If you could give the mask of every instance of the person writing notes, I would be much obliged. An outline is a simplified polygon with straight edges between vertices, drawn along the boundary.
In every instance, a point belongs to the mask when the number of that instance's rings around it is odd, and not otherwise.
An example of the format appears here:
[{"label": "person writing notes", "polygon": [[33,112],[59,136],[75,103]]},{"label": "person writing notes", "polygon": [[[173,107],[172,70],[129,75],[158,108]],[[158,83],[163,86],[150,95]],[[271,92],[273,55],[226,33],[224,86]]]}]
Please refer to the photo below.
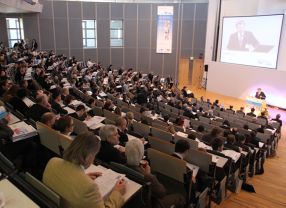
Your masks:
[{"label": "person writing notes", "polygon": [[66,150],[64,154],[63,159],[59,158],[52,158],[48,163],[45,169],[43,177],[43,182],[54,191],[62,197],[65,207],[99,208],[117,208],[122,207],[124,200],[122,196],[125,192],[126,182],[123,180],[118,180],[116,184],[108,197],[104,200],[99,191],[99,187],[96,183],[97,177],[101,177],[101,173],[93,173],[85,174],[84,170],[88,168],[93,162],[100,148],[100,139],[92,133],[88,132],[77,136]]}]

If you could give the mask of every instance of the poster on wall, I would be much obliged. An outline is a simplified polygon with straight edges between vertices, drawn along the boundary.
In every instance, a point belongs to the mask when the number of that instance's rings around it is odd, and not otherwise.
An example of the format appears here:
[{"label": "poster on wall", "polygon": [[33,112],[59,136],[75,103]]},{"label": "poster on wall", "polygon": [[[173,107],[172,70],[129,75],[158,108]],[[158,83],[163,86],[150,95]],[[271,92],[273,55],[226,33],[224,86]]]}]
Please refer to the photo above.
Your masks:
[{"label": "poster on wall", "polygon": [[156,53],[171,53],[172,51],[172,40],[173,20],[173,6],[158,6],[157,9],[157,40]]}]

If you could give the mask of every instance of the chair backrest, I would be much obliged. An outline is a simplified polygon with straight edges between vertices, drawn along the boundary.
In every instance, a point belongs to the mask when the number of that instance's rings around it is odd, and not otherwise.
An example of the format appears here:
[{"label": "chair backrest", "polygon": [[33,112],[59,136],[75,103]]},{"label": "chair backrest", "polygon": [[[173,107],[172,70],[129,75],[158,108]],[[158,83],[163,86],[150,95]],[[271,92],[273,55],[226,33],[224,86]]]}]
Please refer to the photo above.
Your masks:
[{"label": "chair backrest", "polygon": [[255,130],[259,128],[260,126],[260,125],[255,123],[249,122],[247,123],[249,124],[247,124],[250,129]]},{"label": "chair backrest", "polygon": [[95,107],[92,109],[94,114],[97,116],[103,116],[103,112],[102,107],[96,107],[98,106]]},{"label": "chair backrest", "polygon": [[157,119],[152,122],[152,126],[155,124],[159,124],[157,125],[168,127],[168,123],[165,122]]},{"label": "chair backrest", "polygon": [[256,121],[256,117],[248,116],[250,115],[244,115],[246,116],[242,119],[252,122]]},{"label": "chair backrest", "polygon": [[59,140],[61,147],[64,149],[62,150],[66,150],[71,143],[72,142],[72,138],[60,133],[59,132],[58,139]]},{"label": "chair backrest", "polygon": [[203,116],[199,116],[199,120],[202,122],[209,124],[210,122],[210,118],[205,117]]},{"label": "chair backrest", "polygon": [[262,141],[260,142],[268,143],[266,142],[270,139],[270,135],[268,134],[257,132],[256,137],[260,139]]},{"label": "chair backrest", "polygon": [[134,111],[133,110],[134,118],[136,121],[141,121],[142,115],[140,112]]},{"label": "chair backrest", "polygon": [[151,132],[152,136],[156,137],[158,138],[169,142],[173,140],[173,137],[171,133],[167,132],[157,128],[153,128],[152,126]]},{"label": "chair backrest", "polygon": [[105,117],[110,120],[114,121],[120,116],[110,111],[103,109],[103,113],[104,117]]},{"label": "chair backrest", "polygon": [[212,155],[208,154],[208,153],[197,150],[191,149],[189,152],[188,156],[184,159],[188,162],[195,165],[199,166],[204,172],[209,173],[210,171],[210,167],[212,164]]},{"label": "chair backrest", "polygon": [[145,120],[148,124],[148,125],[152,125],[153,119],[147,116],[142,115],[141,117],[141,121]]},{"label": "chair backrest", "polygon": [[168,127],[167,126],[163,126],[158,123],[152,123],[152,127],[164,130],[164,131],[168,131]]},{"label": "chair backrest", "polygon": [[173,154],[175,149],[175,145],[171,143],[155,137],[151,136],[148,137],[149,143],[151,145],[151,149],[152,148],[165,153],[169,155]]},{"label": "chair backrest", "polygon": [[267,120],[263,118],[257,118],[256,122],[257,124],[264,125],[264,127],[267,123]]},{"label": "chair backrest", "polygon": [[106,119],[104,120],[104,124],[108,125],[106,124],[115,125],[115,121],[114,120]]},{"label": "chair backrest", "polygon": [[11,173],[12,171],[16,169],[16,168],[12,162],[5,156],[0,152],[0,166],[2,170],[3,168],[3,171],[7,174]]},{"label": "chair backrest", "polygon": [[58,155],[62,155],[61,154],[59,147],[59,141],[58,139],[59,133],[53,129],[52,129],[44,124],[40,122],[36,122],[37,130],[39,134],[41,144],[50,150]]},{"label": "chair backrest", "polygon": [[77,135],[83,133],[84,133],[88,131],[88,127],[87,126],[84,122],[77,119],[73,117],[72,117],[74,124],[74,131]]},{"label": "chair backrest", "polygon": [[194,140],[188,138],[182,137],[176,134],[175,133],[174,140],[175,144],[177,141],[183,139],[181,140],[185,140],[190,144],[190,148],[193,149],[198,149],[198,142]]},{"label": "chair backrest", "polygon": [[136,178],[137,179],[141,181],[144,181],[144,175],[141,173],[128,167],[125,165],[113,162],[110,162],[110,167],[111,169],[115,169],[116,172],[119,172],[124,174],[128,177],[132,177],[131,178],[136,180],[137,182]]},{"label": "chair backrest", "polygon": [[222,122],[221,121],[211,120],[211,124],[217,126],[221,126],[222,124]]},{"label": "chair backrest", "polygon": [[171,156],[159,151],[152,148],[150,148],[146,151],[148,151],[148,157],[150,160],[151,167],[152,171],[157,172],[161,174],[169,177],[173,179],[182,183],[184,183],[184,173],[186,173],[186,163],[185,161],[172,156]]},{"label": "chair backrest", "polygon": [[60,207],[60,204],[61,200],[60,196],[53,191],[40,181],[31,175],[30,173],[26,172],[24,175],[25,180],[32,186],[37,190],[40,192],[50,200],[58,207]]},{"label": "chair backrest", "polygon": [[280,127],[280,123],[279,123],[276,121],[273,122],[273,121],[270,123],[270,127],[271,126],[276,129],[278,129]]},{"label": "chair backrest", "polygon": [[133,124],[134,132],[138,133],[145,137],[146,139],[149,136],[150,132],[150,126],[149,126],[145,124],[134,121]]}]

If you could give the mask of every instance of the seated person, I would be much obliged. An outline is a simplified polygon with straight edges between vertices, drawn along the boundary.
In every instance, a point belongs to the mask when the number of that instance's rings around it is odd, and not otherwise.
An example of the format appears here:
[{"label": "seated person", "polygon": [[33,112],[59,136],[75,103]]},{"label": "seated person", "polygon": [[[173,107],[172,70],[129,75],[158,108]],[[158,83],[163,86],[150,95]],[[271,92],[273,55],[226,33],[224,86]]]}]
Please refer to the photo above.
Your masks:
[{"label": "seated person", "polygon": [[[172,154],[173,156],[183,160],[188,156],[190,148],[190,145],[188,141],[181,139],[177,141],[175,145],[175,150],[173,154]],[[207,174],[200,170],[199,170],[196,176],[192,178],[193,184],[192,189],[193,187],[193,193],[195,194],[195,190],[202,191],[210,184],[205,180],[208,178]],[[195,200],[195,196],[191,197]]]},{"label": "seated person", "polygon": [[11,85],[9,81],[7,80],[9,79],[4,79],[0,81],[0,97],[4,95],[4,93],[5,93],[10,89]]},{"label": "seated person", "polygon": [[103,109],[110,111],[113,111],[114,110],[114,106],[111,100],[106,100],[106,102],[104,104]]},{"label": "seated person", "polygon": [[132,140],[131,140],[126,143],[126,148],[127,166],[143,174],[144,176],[144,180],[151,183],[151,197],[153,198],[153,202],[152,207],[172,207],[172,205],[175,205],[175,207],[183,207],[183,206],[185,202],[184,197],[178,194],[171,194],[167,195],[167,193],[166,189],[158,180],[156,176],[151,173],[151,169],[147,161],[142,161],[144,154],[144,147],[142,141],[136,139]]},{"label": "seated person", "polygon": [[56,114],[59,114],[64,115],[68,113],[68,111],[62,108],[61,103],[62,99],[61,101],[61,95],[59,90],[56,90],[52,95],[52,101],[51,105],[52,107],[56,112]]},{"label": "seated person", "polygon": [[127,122],[125,118],[123,117],[118,117],[115,121],[115,122],[119,136],[119,141],[121,146],[125,146],[125,144],[128,140],[127,129]]},{"label": "seated person", "polygon": [[44,113],[42,116],[40,121],[44,124],[51,128],[54,128],[54,125],[56,121],[56,115],[52,112],[46,112],[48,113]]},{"label": "seated person", "polygon": [[66,150],[64,154],[63,159],[59,158],[53,158],[48,162],[43,175],[43,182],[63,199],[67,207],[87,207],[102,208],[106,207],[111,208],[121,208],[124,202],[122,195],[125,191],[126,182],[122,180],[119,180],[114,187],[110,195],[104,200],[99,191],[99,187],[96,183],[96,179],[101,174],[96,172],[87,174],[83,171],[86,169],[93,163],[96,155],[100,148],[100,139],[93,134],[88,132],[75,137],[71,144]]},{"label": "seated person", "polygon": [[255,108],[251,108],[251,112],[247,113],[246,115],[253,117],[256,117],[256,114],[253,112],[255,112]]},{"label": "seated person", "polygon": [[241,152],[241,149],[237,146],[235,145],[236,139],[235,140],[235,135],[231,134],[230,133],[227,137],[226,143],[224,145],[226,148],[231,149],[237,152]]},{"label": "seated person", "polygon": [[59,131],[63,134],[68,136],[72,133],[74,129],[74,125],[73,120],[71,116],[66,115],[61,117],[55,122],[55,129]]},{"label": "seated person", "polygon": [[244,111],[244,107],[240,107],[240,110],[237,110],[236,113],[239,114],[245,115]]},{"label": "seated person", "polygon": [[278,129],[278,132],[282,131],[281,130],[282,125],[282,121],[281,118],[280,120],[281,116],[280,114],[277,114],[275,118],[274,118],[270,120],[275,121],[279,123],[280,125]]},{"label": "seated person", "polygon": [[12,137],[14,133],[12,129],[8,126],[8,123],[10,119],[10,117],[6,110],[2,105],[0,108],[0,150],[2,153],[2,147],[3,149],[5,144],[12,142]]},{"label": "seated person", "polygon": [[42,95],[37,97],[36,99],[36,103],[30,107],[30,108],[28,112],[29,117],[33,119],[35,121],[39,121],[42,115],[47,112],[50,112],[50,109],[51,107],[48,101],[48,98],[46,94],[44,94]]},{"label": "seated person", "polygon": [[214,127],[210,133],[208,134],[203,135],[202,140],[204,142],[208,144],[212,144],[215,139],[222,135],[223,132],[222,131],[220,128]]},{"label": "seated person", "polygon": [[205,131],[205,127],[204,126],[200,124],[197,128],[197,132],[204,132]]},{"label": "seated person", "polygon": [[114,113],[117,115],[121,116],[122,114],[121,109],[118,107],[117,106],[114,110]]},{"label": "seated person", "polygon": [[88,101],[88,105],[91,109],[92,108],[96,107],[96,103],[94,98],[90,98]]},{"label": "seated person", "polygon": [[266,121],[265,125],[268,125],[268,119],[265,112],[263,110],[260,115],[261,116],[256,117],[259,118],[264,119]]},{"label": "seated person", "polygon": [[127,121],[127,127],[128,131],[133,131],[134,130],[133,125],[134,117],[134,113],[130,111],[128,112],[127,112],[125,117]]},{"label": "seated person", "polygon": [[231,104],[228,109],[225,110],[228,112],[230,112],[234,114],[236,112],[233,110],[233,106]]},{"label": "seated person", "polygon": [[69,94],[70,96],[69,92],[69,88],[65,87],[62,89],[61,98],[62,100],[66,100],[65,99]]},{"label": "seated person", "polygon": [[84,121],[85,120],[87,116],[85,108],[86,107],[82,104],[78,105],[76,108],[76,112],[75,112],[69,115],[81,121]]},{"label": "seated person", "polygon": [[32,140],[29,139],[23,140],[20,142],[13,142],[13,136],[14,132],[13,131],[8,125],[10,118],[9,114],[3,106],[1,106],[0,109],[0,152],[4,154],[8,159],[14,162],[14,160],[17,161],[16,167],[22,171],[28,171],[33,174],[37,174],[36,168],[37,160],[37,147],[36,143]]},{"label": "seated person", "polygon": [[24,115],[27,115],[27,113],[29,109],[29,108],[25,103],[23,100],[27,95],[27,91],[25,89],[21,88],[17,91],[17,95],[12,97],[9,101],[9,103],[13,106],[15,110],[17,110]]},{"label": "seated person", "polygon": [[224,147],[224,140],[222,138],[218,137],[214,139],[211,144],[212,145],[212,149],[217,152],[222,152]]},{"label": "seated person", "polygon": [[175,134],[176,132],[172,122],[169,121],[170,117],[169,115],[165,115],[164,117],[163,115],[164,122],[168,124],[167,128],[167,132],[170,132],[171,134]]},{"label": "seated person", "polygon": [[112,125],[106,125],[102,127],[101,126],[99,133],[99,135],[101,139],[101,146],[100,150],[98,154],[98,158],[103,161],[108,163],[112,161],[115,162],[123,164],[126,163],[125,151],[125,147],[119,146],[118,148],[114,147],[119,144],[119,135],[116,127]]}]

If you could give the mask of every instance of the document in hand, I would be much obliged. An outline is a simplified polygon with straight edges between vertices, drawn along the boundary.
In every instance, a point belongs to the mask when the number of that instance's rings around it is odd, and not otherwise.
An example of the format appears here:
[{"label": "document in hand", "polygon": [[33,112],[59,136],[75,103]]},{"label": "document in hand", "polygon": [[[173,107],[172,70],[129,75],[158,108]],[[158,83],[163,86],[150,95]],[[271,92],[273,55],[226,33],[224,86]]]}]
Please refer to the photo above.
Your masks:
[{"label": "document in hand", "polygon": [[122,179],[120,178],[125,178],[125,175],[123,174],[118,173],[110,169],[106,169],[102,167],[98,166],[91,166],[85,171],[86,173],[93,172],[101,172],[102,174],[103,175],[99,177],[94,180],[94,184],[95,182],[98,186],[102,197],[105,198],[110,194],[118,180]]},{"label": "document in hand", "polygon": [[37,130],[30,125],[29,125],[23,121],[16,123],[9,125],[9,126],[13,131],[14,132],[13,137],[13,142],[14,142],[32,137],[36,135],[37,135]]}]

